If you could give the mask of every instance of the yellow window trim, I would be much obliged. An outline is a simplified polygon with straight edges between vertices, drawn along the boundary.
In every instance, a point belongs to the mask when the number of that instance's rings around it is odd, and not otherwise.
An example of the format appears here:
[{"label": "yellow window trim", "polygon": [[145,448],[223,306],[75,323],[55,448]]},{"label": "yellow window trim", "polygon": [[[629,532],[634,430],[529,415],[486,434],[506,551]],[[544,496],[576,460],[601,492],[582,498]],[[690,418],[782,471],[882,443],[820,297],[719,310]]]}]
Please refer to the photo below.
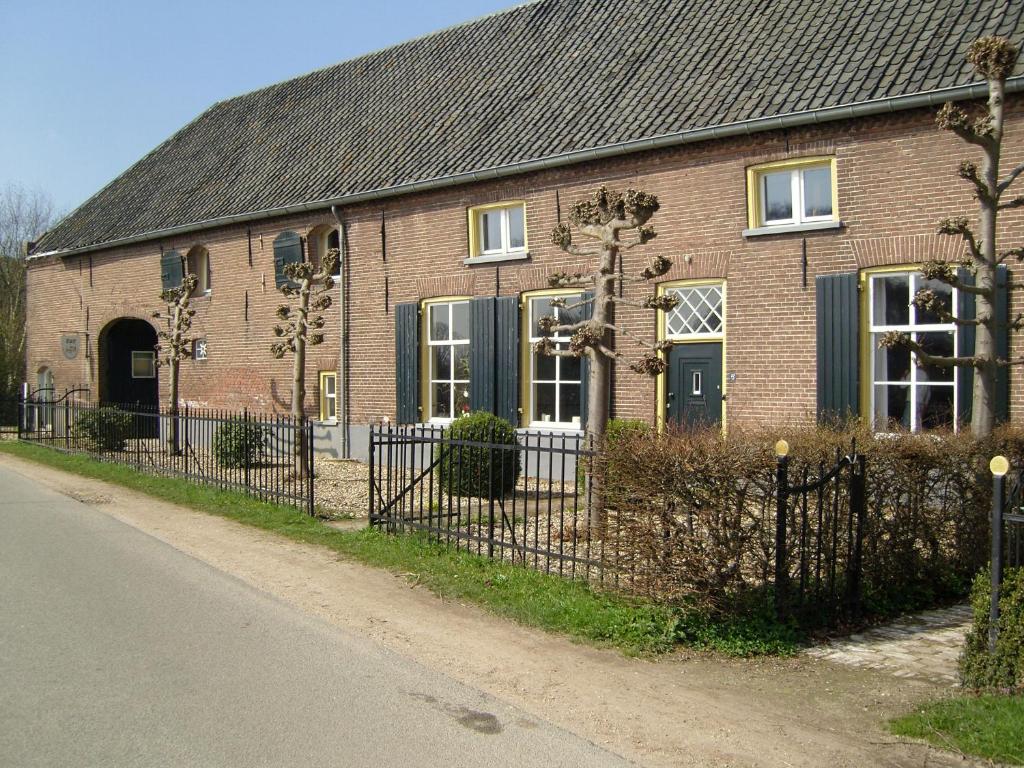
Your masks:
[{"label": "yellow window trim", "polygon": [[468,296],[442,296],[421,300],[419,305],[420,321],[419,363],[420,373],[419,377],[420,385],[420,401],[417,407],[422,423],[429,422],[431,418],[428,412],[430,400],[429,337],[429,307],[434,304],[443,304],[457,302],[470,301],[472,297]]},{"label": "yellow window trim", "polygon": [[[521,330],[520,395],[519,421],[522,428],[527,428],[531,425],[532,401],[532,379],[531,375],[532,351],[529,309],[529,303],[531,299],[537,298],[572,295],[579,295],[587,292],[591,288],[572,288],[568,289],[540,289],[521,293],[519,302]],[[581,414],[581,427],[582,429],[583,414]]]},{"label": "yellow window trim", "polygon": [[475,206],[467,208],[469,245],[469,256],[474,257],[482,256],[482,239],[480,235],[478,218],[480,213],[487,211],[507,208],[522,207],[524,212],[524,245],[523,250],[529,251],[528,228],[525,200],[508,200]]},{"label": "yellow window trim", "polygon": [[837,171],[836,157],[832,156],[814,156],[785,160],[751,166],[746,168],[747,180],[748,229],[755,229],[765,226],[761,220],[760,213],[760,177],[768,173],[783,170],[792,170],[829,164],[831,173],[832,195],[832,220],[839,221],[839,216]]},{"label": "yellow window trim", "polygon": [[[325,384],[325,380],[329,377],[333,377],[335,381],[335,406],[337,409],[337,371],[319,371],[319,416],[321,421],[326,421],[329,417],[327,416],[326,409],[327,398],[325,396],[326,389]],[[337,419],[337,412],[333,418]]]},{"label": "yellow window trim", "polygon": [[[705,337],[689,340],[672,340],[673,345],[680,344],[713,343],[720,340],[722,347],[722,383],[723,391],[722,414],[722,432],[726,432],[728,402],[726,395],[728,390],[727,377],[727,343],[726,339],[728,311],[727,280],[711,278],[705,279],[677,280],[660,283],[656,286],[657,295],[662,296],[668,290],[680,287],[692,287],[706,285],[722,285],[722,295],[723,333],[715,337]],[[667,383],[668,369],[656,378],[656,428],[659,433],[665,432],[666,424],[667,396]],[[656,339],[660,343],[666,339],[666,311],[657,310],[656,331]],[[663,352],[658,352],[659,357],[667,362],[667,355]]]}]

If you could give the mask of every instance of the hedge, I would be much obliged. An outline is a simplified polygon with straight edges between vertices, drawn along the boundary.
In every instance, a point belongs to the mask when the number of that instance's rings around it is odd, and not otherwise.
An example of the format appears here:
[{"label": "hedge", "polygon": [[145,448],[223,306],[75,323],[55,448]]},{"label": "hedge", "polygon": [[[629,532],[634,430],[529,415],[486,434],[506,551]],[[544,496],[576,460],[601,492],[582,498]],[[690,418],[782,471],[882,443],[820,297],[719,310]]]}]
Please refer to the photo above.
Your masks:
[{"label": "hedge", "polygon": [[[703,605],[714,611],[749,601],[751,592],[770,590],[773,581],[775,538],[775,441],[784,437],[790,445],[790,481],[799,481],[833,465],[838,452],[850,452],[852,440],[867,461],[862,598],[867,614],[889,615],[965,596],[977,571],[988,563],[991,480],[986,468],[991,455],[1004,452],[1020,467],[1024,458],[1024,431],[1006,428],[980,442],[965,434],[876,435],[858,426],[850,428],[802,427],[744,430],[731,427],[726,437],[718,429],[622,433],[606,444],[600,467],[613,482],[606,484],[609,528],[616,536],[611,551],[624,588],[659,600]],[[799,573],[797,531],[789,528],[789,573]],[[808,515],[815,516],[817,497],[808,498]],[[835,565],[841,576],[846,564],[844,551]]]}]

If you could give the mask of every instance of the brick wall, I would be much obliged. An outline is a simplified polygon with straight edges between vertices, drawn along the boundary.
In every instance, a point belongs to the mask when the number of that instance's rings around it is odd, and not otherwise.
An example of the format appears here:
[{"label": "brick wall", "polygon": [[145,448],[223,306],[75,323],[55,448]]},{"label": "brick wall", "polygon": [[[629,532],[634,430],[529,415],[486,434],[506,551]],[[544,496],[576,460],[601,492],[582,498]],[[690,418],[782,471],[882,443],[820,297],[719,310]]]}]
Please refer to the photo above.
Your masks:
[{"label": "brick wall", "polygon": [[[812,419],[815,409],[815,275],[923,258],[938,248],[949,254],[956,243],[933,236],[938,218],[975,211],[968,187],[955,176],[958,161],[978,154],[935,127],[929,110],[705,143],[351,207],[341,213],[348,225],[350,376],[350,413],[354,425],[394,416],[394,305],[438,295],[508,295],[543,287],[548,273],[585,266],[550,245],[549,234],[562,210],[600,184],[641,187],[660,196],[661,208],[652,221],[660,235],[653,243],[626,256],[625,271],[638,271],[648,256],[660,252],[676,261],[667,279],[721,277],[727,280],[726,369],[737,376],[728,387],[728,419],[731,424]],[[194,335],[209,339],[209,360],[184,363],[181,394],[190,403],[281,412],[290,406],[290,358],[275,362],[268,353],[279,296],[274,288],[273,239],[286,228],[307,236],[334,218],[329,212],[268,220],[78,256],[33,261],[29,270],[28,367],[31,376],[43,365],[53,369],[58,388],[84,383],[97,388],[97,337],[117,317],[149,318],[160,306],[160,248],[184,252],[201,242],[210,252],[213,289],[209,297],[197,299]],[[841,229],[746,239],[746,166],[773,160],[823,154],[836,156]],[[530,261],[468,266],[467,207],[507,199],[526,199]],[[656,415],[655,383],[619,365],[616,375],[615,415],[653,420]],[[310,354],[308,405],[314,408],[317,370],[337,368],[341,319],[337,305],[327,312],[326,342]],[[1012,102],[1004,158],[1005,168],[1024,160],[1024,103]],[[617,318],[628,330],[654,340],[654,312],[622,309]],[[69,362],[60,354],[61,333],[87,334],[89,354]],[[1003,246],[1024,241],[1024,217],[1014,213],[1003,215]],[[1024,404],[1024,390],[1013,373],[1012,407],[1015,418]],[[652,287],[630,285],[626,297],[639,298]],[[805,247],[808,267],[804,286],[802,260]]]}]

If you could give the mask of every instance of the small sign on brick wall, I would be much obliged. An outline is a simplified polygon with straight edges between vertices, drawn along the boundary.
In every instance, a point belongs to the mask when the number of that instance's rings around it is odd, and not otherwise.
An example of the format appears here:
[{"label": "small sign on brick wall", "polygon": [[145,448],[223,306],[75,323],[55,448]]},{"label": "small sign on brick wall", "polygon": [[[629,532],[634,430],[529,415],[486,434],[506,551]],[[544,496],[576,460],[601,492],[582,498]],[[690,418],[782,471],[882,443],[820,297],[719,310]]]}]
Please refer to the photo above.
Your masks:
[{"label": "small sign on brick wall", "polygon": [[80,347],[80,342],[78,334],[64,334],[61,338],[61,346],[64,357],[69,360],[77,359]]}]

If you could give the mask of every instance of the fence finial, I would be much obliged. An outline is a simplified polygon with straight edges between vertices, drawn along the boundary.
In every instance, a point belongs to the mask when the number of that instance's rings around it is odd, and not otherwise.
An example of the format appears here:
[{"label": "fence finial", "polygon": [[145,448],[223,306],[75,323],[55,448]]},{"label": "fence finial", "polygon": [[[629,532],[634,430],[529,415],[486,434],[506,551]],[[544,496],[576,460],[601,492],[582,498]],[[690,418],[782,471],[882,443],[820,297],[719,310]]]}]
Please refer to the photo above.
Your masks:
[{"label": "fence finial", "polygon": [[992,474],[997,477],[1002,477],[1006,475],[1010,468],[1010,464],[1007,458],[1002,455],[997,455],[991,459],[989,467]]},{"label": "fence finial", "polygon": [[775,445],[775,450],[777,457],[782,458],[787,457],[790,450],[789,443],[783,439],[779,439]]}]

